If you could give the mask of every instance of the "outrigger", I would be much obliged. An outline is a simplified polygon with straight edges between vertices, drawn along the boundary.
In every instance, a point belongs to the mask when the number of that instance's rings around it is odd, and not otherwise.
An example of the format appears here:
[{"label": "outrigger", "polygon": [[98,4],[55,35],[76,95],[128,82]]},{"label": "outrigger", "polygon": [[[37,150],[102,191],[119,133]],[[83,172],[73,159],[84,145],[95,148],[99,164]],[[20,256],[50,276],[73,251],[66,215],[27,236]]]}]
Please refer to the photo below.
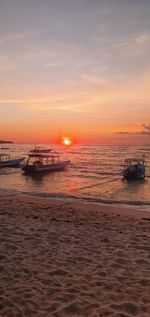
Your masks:
[{"label": "outrigger", "polygon": [[31,174],[45,172],[50,172],[62,170],[66,168],[70,163],[70,161],[61,161],[60,159],[60,155],[56,154],[52,154],[36,153],[28,154],[28,158],[27,163],[23,166],[22,170],[26,173],[24,174]]}]

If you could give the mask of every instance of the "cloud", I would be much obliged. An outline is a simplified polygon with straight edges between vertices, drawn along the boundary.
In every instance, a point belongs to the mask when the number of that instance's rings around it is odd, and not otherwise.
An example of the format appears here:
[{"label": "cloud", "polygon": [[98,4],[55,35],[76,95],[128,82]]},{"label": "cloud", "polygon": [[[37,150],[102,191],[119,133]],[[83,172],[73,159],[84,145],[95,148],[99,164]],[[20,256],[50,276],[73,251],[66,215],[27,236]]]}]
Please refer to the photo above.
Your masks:
[{"label": "cloud", "polygon": [[9,71],[12,70],[16,69],[18,67],[18,63],[17,62],[14,58],[7,56],[3,54],[0,54],[0,73],[4,73]]},{"label": "cloud", "polygon": [[150,131],[141,131],[137,134],[144,135],[150,135]]},{"label": "cloud", "polygon": [[133,39],[133,43],[137,44],[138,45],[142,45],[150,42],[150,34],[147,32],[143,33],[142,33],[137,36]]},{"label": "cloud", "polygon": [[123,131],[120,131],[115,133],[116,134],[125,135],[132,134],[136,134],[136,132]]},{"label": "cloud", "polygon": [[2,37],[0,37],[0,45],[3,44],[7,43],[8,42],[19,40],[23,40],[23,39],[31,37],[40,33],[42,32],[40,31],[30,31],[28,32],[23,32],[12,34],[7,35]]},{"label": "cloud", "polygon": [[[112,132],[121,131],[117,134],[129,134],[134,131],[137,132],[141,131],[141,135],[146,135],[148,130],[144,127],[150,124],[141,125],[150,120],[150,109],[149,105],[150,99],[149,89],[150,75],[150,69],[145,70],[141,76],[131,78],[124,82],[116,83],[105,76],[100,76],[89,71],[74,77],[73,78],[64,72],[60,70],[58,81],[55,74],[49,71],[48,76],[43,74],[40,78],[36,75],[39,78],[25,76],[25,80],[20,77],[23,73],[19,73],[18,81],[15,77],[12,85],[7,84],[8,79],[0,86],[0,107],[11,107],[11,104],[16,104],[19,110],[23,108],[30,117],[41,115],[55,117],[59,115],[72,115],[72,120],[78,119],[79,114],[85,114],[85,119],[90,118],[92,122],[99,122],[99,125],[104,124],[114,124],[115,128]],[[135,122],[141,126],[131,128],[130,124]],[[44,61],[45,65],[48,61]],[[27,78],[29,82],[25,82]],[[118,124],[120,124],[120,128],[118,128]],[[127,122],[129,126],[126,125]]]},{"label": "cloud", "polygon": [[53,68],[54,67],[61,67],[63,65],[60,63],[52,62],[54,63],[50,62],[52,63],[48,63],[44,66],[52,68],[51,67]]},{"label": "cloud", "polygon": [[150,131],[150,124],[146,125],[147,124],[143,124],[144,128],[149,131]]},{"label": "cloud", "polygon": [[81,79],[85,82],[89,83],[90,85],[93,84],[96,86],[98,85],[99,87],[107,89],[105,88],[112,88],[113,86],[113,85],[107,78],[98,76],[91,73],[87,74],[89,73],[81,75]]},{"label": "cloud", "polygon": [[150,48],[150,33],[146,31],[142,33],[140,33],[132,37],[127,40],[121,41],[115,45],[121,50],[121,51],[124,56],[129,57],[134,57],[140,55]]},{"label": "cloud", "polygon": [[130,132],[132,131],[120,131],[115,133],[115,134],[126,135],[142,135],[147,136],[145,135],[150,135],[150,124],[145,124],[141,125],[143,126],[145,130]]},{"label": "cloud", "polygon": [[142,130],[144,131],[135,132],[123,131],[117,132],[114,134],[127,135],[150,135],[150,131],[146,131]]}]

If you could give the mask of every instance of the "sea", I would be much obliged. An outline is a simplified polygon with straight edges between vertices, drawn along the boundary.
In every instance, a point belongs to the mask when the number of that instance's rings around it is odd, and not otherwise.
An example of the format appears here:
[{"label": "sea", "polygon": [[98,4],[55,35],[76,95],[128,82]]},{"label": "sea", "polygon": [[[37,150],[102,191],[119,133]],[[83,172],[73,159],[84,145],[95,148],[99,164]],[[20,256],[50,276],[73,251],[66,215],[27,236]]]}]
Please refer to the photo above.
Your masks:
[{"label": "sea", "polygon": [[[21,195],[19,194],[41,197],[45,197],[55,199],[59,199],[81,201],[102,204],[119,204],[145,207],[150,210],[150,146],[98,145],[72,145],[67,147],[60,145],[44,145],[36,144],[36,146],[40,146],[46,148],[50,148],[59,152],[63,160],[70,160],[71,164],[66,170],[57,172],[28,176],[24,174],[21,168],[0,168],[0,195]],[[146,172],[146,178],[142,181],[136,181],[128,182],[124,180],[122,176],[124,161],[126,158],[135,157],[142,157],[145,156]],[[4,144],[0,146],[0,153],[6,153],[10,154],[12,158],[25,156],[25,161],[29,152],[34,148],[35,144]]]}]

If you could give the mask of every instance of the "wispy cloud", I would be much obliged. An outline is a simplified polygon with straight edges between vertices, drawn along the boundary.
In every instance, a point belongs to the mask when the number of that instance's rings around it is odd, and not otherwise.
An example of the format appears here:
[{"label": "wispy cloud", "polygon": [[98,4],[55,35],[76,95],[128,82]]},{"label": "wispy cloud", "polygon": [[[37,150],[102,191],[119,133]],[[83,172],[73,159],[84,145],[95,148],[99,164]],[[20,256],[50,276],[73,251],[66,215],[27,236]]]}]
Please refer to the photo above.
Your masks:
[{"label": "wispy cloud", "polygon": [[50,67],[51,68],[56,67],[60,67],[63,65],[60,63],[53,62],[45,64],[45,67]]},{"label": "wispy cloud", "polygon": [[20,32],[13,34],[6,35],[2,37],[1,35],[0,40],[0,45],[3,44],[14,41],[20,40],[24,40],[25,38],[29,38],[42,32],[39,30],[36,31],[32,31]]},{"label": "wispy cloud", "polygon": [[36,102],[40,100],[37,99],[0,99],[0,104],[20,104],[18,105],[23,104],[36,104]]},{"label": "wispy cloud", "polygon": [[119,42],[115,44],[123,55],[128,57],[132,57],[137,56],[143,53],[150,48],[150,32],[146,31],[141,33],[135,35],[135,36],[130,37],[128,40],[122,40]]}]

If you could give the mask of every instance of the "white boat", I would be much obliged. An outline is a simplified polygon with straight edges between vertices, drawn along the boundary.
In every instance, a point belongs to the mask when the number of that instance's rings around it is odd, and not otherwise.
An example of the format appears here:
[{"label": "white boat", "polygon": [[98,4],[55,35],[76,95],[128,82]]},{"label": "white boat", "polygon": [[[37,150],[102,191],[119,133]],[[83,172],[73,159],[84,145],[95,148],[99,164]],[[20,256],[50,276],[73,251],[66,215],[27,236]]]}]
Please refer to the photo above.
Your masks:
[{"label": "white boat", "polygon": [[125,160],[124,167],[123,175],[124,179],[128,180],[141,180],[145,178],[145,159],[143,158],[129,158]]},{"label": "white boat", "polygon": [[0,168],[3,167],[18,167],[20,164],[25,158],[23,157],[24,158],[19,158],[11,159],[10,155],[9,154],[5,154],[1,153],[0,156]]},{"label": "white boat", "polygon": [[22,169],[25,173],[26,174],[32,174],[44,172],[50,172],[62,170],[66,168],[70,163],[70,161],[61,161],[59,155],[54,153],[52,154],[36,153],[32,153],[28,155],[28,159],[26,164],[24,165]]},{"label": "white boat", "polygon": [[52,151],[52,149],[45,148],[39,147],[35,147],[34,149],[29,152],[32,153],[48,153]]}]

